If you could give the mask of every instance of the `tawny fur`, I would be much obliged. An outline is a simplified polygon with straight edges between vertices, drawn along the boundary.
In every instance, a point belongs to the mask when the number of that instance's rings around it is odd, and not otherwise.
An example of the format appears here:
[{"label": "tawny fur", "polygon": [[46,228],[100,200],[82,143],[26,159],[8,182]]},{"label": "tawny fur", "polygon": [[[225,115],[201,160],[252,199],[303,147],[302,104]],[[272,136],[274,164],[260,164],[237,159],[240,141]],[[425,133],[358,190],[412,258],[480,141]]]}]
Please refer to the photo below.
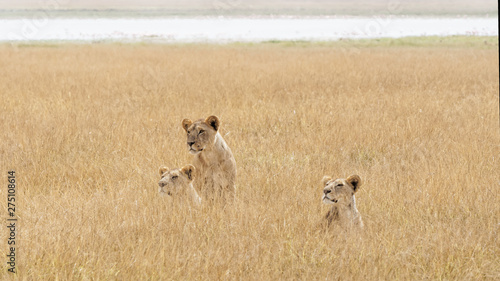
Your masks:
[{"label": "tawny fur", "polygon": [[160,175],[159,188],[159,192],[162,196],[166,194],[173,197],[176,200],[189,200],[193,205],[197,206],[201,205],[201,198],[196,190],[193,186],[193,181],[195,177],[195,167],[191,165],[187,165],[180,169],[169,169],[164,166],[160,167],[159,171]]},{"label": "tawny fur", "polygon": [[363,222],[360,214],[356,207],[356,205],[354,193],[358,191],[361,184],[361,180],[359,176],[353,175],[345,179],[338,179],[332,180],[332,177],[325,176],[322,181],[323,187],[323,193],[322,200],[324,204],[332,205],[332,207],[326,215],[325,219],[328,226],[337,225],[341,227],[354,227],[363,228]]},{"label": "tawny fur", "polygon": [[221,198],[228,199],[233,199],[235,195],[236,163],[231,150],[219,132],[220,122],[216,116],[210,116],[204,120],[202,119],[193,122],[187,118],[182,121],[182,126],[187,134],[187,144],[189,152],[194,155],[192,162],[196,169],[196,180],[194,185],[205,200],[216,200]]}]

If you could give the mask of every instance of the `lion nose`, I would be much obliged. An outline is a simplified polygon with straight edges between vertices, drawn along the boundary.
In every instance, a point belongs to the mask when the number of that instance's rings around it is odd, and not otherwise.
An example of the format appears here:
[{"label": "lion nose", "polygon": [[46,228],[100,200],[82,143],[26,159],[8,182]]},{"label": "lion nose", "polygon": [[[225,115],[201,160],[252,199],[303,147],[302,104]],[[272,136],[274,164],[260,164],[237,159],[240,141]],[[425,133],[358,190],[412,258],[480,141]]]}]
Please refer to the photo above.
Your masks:
[{"label": "lion nose", "polygon": [[159,187],[163,188],[166,184],[163,182],[159,182]]},{"label": "lion nose", "polygon": [[324,189],[324,193],[325,195],[332,192],[330,191],[332,190],[327,189]]},{"label": "lion nose", "polygon": [[196,142],[187,142],[188,146],[190,147]]}]

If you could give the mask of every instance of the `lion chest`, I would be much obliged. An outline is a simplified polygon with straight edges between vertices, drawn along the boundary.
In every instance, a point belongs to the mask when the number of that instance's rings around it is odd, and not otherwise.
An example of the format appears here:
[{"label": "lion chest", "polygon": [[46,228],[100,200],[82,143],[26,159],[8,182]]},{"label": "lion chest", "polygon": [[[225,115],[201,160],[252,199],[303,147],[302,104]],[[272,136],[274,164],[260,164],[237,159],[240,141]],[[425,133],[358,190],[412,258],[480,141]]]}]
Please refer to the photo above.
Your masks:
[{"label": "lion chest", "polygon": [[198,190],[204,194],[210,196],[215,193],[219,193],[224,190],[231,189],[230,185],[232,174],[227,169],[225,161],[209,161],[199,156],[194,162],[196,169],[197,167],[198,175],[195,180],[195,184]]},{"label": "lion chest", "polygon": [[335,206],[327,213],[325,217],[329,225],[336,224],[342,226],[348,226],[352,225],[363,226],[362,222],[361,217],[355,206],[349,205],[348,207],[340,208]]},{"label": "lion chest", "polygon": [[202,172],[201,178],[203,183],[206,188],[214,187],[215,188],[221,188],[227,185],[227,181],[226,176],[223,170],[217,165],[213,165],[211,166],[207,166]]}]

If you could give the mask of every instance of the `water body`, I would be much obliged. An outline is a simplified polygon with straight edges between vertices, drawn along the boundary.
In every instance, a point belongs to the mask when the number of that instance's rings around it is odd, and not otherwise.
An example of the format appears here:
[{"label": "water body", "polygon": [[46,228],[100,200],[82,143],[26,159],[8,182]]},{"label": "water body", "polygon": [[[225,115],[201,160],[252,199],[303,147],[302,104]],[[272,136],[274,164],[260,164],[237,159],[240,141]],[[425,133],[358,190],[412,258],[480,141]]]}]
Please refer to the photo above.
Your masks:
[{"label": "water body", "polygon": [[129,41],[196,42],[256,42],[274,40],[292,40],[325,41],[337,40],[343,38],[357,39],[366,38],[395,38],[413,36],[440,36],[465,35],[498,36],[497,17],[409,17],[397,16],[349,17],[336,16],[311,18],[291,17],[265,18],[254,17],[240,18],[217,17],[146,19],[49,19],[45,18],[31,19],[0,19],[0,41],[37,41],[58,40],[87,41],[104,40]]}]

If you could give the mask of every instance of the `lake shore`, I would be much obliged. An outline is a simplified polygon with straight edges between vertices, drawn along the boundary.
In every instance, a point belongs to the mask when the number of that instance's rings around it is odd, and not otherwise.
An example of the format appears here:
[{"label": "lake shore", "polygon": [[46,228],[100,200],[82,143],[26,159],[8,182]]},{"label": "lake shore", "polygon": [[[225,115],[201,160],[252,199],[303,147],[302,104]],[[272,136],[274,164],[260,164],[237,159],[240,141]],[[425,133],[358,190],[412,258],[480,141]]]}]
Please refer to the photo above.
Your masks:
[{"label": "lake shore", "polygon": [[384,16],[358,17],[339,16],[337,17],[288,17],[266,18],[256,17],[211,17],[144,19],[138,18],[116,19],[107,18],[91,19],[66,19],[50,18],[28,19],[0,19],[0,41],[42,41],[46,40],[79,41],[99,41],[103,40],[174,43],[178,42],[189,43],[221,43],[244,42],[287,41],[332,41],[350,39],[393,38],[431,36],[451,36],[458,35],[481,36],[498,36],[497,18],[481,17],[418,17]]},{"label": "lake shore", "polygon": [[11,46],[15,48],[42,47],[48,47],[55,48],[82,45],[94,44],[113,45],[140,45],[158,45],[181,46],[198,46],[203,47],[218,46],[237,47],[242,46],[259,48],[262,47],[301,47],[305,48],[312,47],[323,47],[347,49],[350,48],[375,48],[382,47],[387,48],[396,47],[427,47],[450,48],[474,48],[483,49],[498,48],[499,41],[497,36],[420,36],[418,37],[388,38],[362,39],[346,39],[334,41],[287,41],[273,40],[261,42],[236,42],[220,44],[208,43],[170,43],[154,41],[150,41],[132,42],[107,40],[95,41],[59,41],[55,40],[37,41],[0,42],[0,46]]}]

